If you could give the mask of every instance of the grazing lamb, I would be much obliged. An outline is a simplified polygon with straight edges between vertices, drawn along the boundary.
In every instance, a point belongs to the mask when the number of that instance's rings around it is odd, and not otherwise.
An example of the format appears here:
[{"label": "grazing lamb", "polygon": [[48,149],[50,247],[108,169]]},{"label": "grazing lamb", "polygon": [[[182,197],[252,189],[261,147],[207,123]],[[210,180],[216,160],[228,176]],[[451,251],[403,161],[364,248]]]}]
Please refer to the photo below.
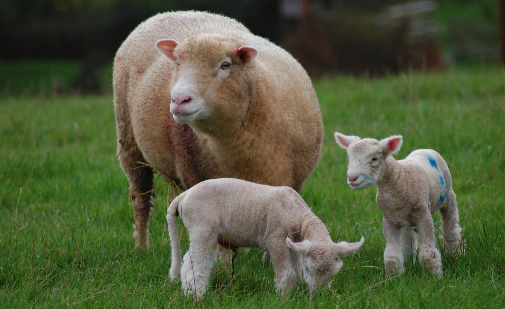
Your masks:
[{"label": "grazing lamb", "polygon": [[[170,270],[170,278],[175,281],[181,274],[182,286],[185,293],[201,295],[205,292],[212,268],[216,262],[219,245],[233,249],[240,247],[258,247],[268,251],[276,276],[275,280],[277,292],[283,293],[296,285],[296,275],[304,279],[311,291],[316,290],[324,284],[328,285],[344,264],[339,258],[357,252],[364,242],[363,238],[357,243],[333,242],[325,226],[319,218],[313,214],[299,194],[290,187],[277,187],[253,183],[238,179],[222,178],[204,181],[181,194],[169,205],[167,217],[171,245],[172,264]],[[181,253],[176,218],[178,214],[189,232],[190,244],[189,250],[185,255],[181,270]]]},{"label": "grazing lamb", "polygon": [[135,231],[136,245],[143,248],[148,246],[148,227],[152,205],[153,171],[160,173],[165,180],[186,190],[205,179],[229,177],[270,185],[287,185],[300,192],[306,179],[314,169],[320,156],[323,132],[321,113],[311,81],[303,68],[289,53],[265,39],[254,35],[244,26],[233,19],[209,13],[189,11],[158,14],[138,26],[119,48],[114,61],[113,79],[119,160],[130,182],[130,193],[134,200]]},{"label": "grazing lamb", "polygon": [[452,189],[452,182],[450,172],[445,161],[436,151],[428,149],[415,150],[403,160],[396,161],[391,155],[399,151],[402,144],[402,136],[391,136],[380,141],[368,138],[362,139],[355,136],[346,136],[336,131],[335,138],[338,145],[347,150],[349,161],[347,176],[347,182],[352,189],[359,190],[373,185],[377,185],[377,204],[383,215],[383,229],[386,240],[386,248],[384,254],[385,267],[389,275],[404,273],[403,259],[405,255],[416,251],[418,238],[419,244],[419,262],[437,276],[442,276],[442,267],[440,254],[436,247],[435,236],[432,214],[440,209],[442,217],[442,228],[443,240],[448,252],[453,253],[458,251],[461,238],[461,229],[458,224],[458,213],[455,193]]}]

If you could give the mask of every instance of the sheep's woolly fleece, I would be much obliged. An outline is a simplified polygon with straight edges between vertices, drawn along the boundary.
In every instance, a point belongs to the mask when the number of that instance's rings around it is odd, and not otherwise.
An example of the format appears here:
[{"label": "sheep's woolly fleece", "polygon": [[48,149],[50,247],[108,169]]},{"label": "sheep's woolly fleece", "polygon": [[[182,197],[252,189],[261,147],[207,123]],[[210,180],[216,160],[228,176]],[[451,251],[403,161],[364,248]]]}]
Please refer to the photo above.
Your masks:
[{"label": "sheep's woolly fleece", "polygon": [[302,189],[304,182],[316,166],[321,153],[323,129],[319,105],[310,79],[300,64],[285,50],[263,38],[254,35],[244,26],[233,19],[209,13],[189,11],[158,14],[142,23],[132,32],[119,49],[114,60],[113,80],[118,142],[118,157],[130,183],[130,193],[134,200],[136,246],[148,247],[148,224],[152,207],[153,167],[166,181],[186,190],[205,179],[232,177],[269,185],[289,186],[298,191]]},{"label": "sheep's woolly fleece", "polygon": [[[325,225],[309,208],[298,193],[289,187],[277,187],[257,184],[241,180],[224,178],[204,181],[181,194],[173,201],[168,209],[167,219],[172,250],[172,263],[169,276],[174,280],[181,276],[182,286],[185,293],[200,295],[205,292],[212,268],[216,262],[219,244],[227,248],[256,247],[263,249],[269,254],[275,273],[276,290],[282,294],[296,285],[296,274],[305,281],[311,291],[328,284],[339,271],[343,264],[340,258],[356,252],[362,246],[364,239],[357,243],[333,242]],[[176,217],[180,216],[189,233],[190,246],[181,264],[181,253]]]},{"label": "sheep's woolly fleece", "polygon": [[427,266],[430,271],[438,276],[442,276],[442,267],[440,254],[436,246],[434,225],[431,215],[439,209],[442,216],[442,239],[449,253],[455,253],[460,250],[461,230],[458,224],[459,219],[457,207],[456,196],[452,188],[452,178],[448,167],[445,161],[436,151],[429,149],[423,149],[415,150],[404,159],[396,161],[391,155],[399,151],[403,141],[402,136],[392,136],[380,141],[369,138],[362,139],[355,136],[347,136],[336,132],[335,137],[337,144],[348,152],[349,163],[347,173],[347,182],[352,189],[359,190],[373,185],[377,185],[377,204],[383,215],[383,228],[386,239],[386,248],[384,254],[384,259],[387,272],[391,275],[404,272],[404,256],[411,253],[419,245],[419,261],[423,266]]}]

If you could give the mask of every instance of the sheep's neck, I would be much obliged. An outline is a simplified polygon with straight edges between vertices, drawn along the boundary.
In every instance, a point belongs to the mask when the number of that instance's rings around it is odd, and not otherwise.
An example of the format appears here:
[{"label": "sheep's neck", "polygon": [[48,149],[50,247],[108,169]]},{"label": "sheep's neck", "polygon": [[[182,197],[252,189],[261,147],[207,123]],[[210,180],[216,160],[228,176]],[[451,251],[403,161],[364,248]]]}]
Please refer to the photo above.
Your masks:
[{"label": "sheep's neck", "polygon": [[377,183],[377,187],[379,191],[386,192],[398,192],[403,193],[406,189],[406,185],[404,181],[404,172],[402,166],[393,158],[390,155],[385,162],[384,171],[382,176]]},{"label": "sheep's neck", "polygon": [[312,217],[307,219],[303,221],[300,232],[301,240],[309,239],[312,240],[332,240],[325,226],[321,220],[311,213]]},{"label": "sheep's neck", "polygon": [[[284,148],[278,146],[281,141],[276,142],[276,136],[273,136],[268,130],[273,122],[271,116],[267,115],[262,112],[252,109],[246,119],[244,125],[239,128],[235,129],[233,133],[228,135],[213,135],[195,131],[195,132],[204,143],[203,147],[209,150],[205,155],[212,156],[217,165],[217,170],[219,173],[219,177],[232,177],[273,185],[294,185],[290,182],[290,178],[284,179],[278,179],[277,175],[287,175],[283,172],[279,172],[279,169],[286,168],[285,159],[285,155],[280,153]],[[263,119],[259,122],[257,120],[258,117]],[[256,123],[262,123],[260,127]]]}]

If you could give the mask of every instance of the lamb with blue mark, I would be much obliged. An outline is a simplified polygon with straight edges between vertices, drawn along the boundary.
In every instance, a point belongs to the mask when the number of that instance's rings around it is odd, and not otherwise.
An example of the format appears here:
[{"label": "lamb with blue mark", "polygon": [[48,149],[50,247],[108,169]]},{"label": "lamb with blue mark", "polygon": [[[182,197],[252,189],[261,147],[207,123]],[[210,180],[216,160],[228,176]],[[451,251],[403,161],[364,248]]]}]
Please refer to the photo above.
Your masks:
[{"label": "lamb with blue mark", "polygon": [[337,144],[347,151],[349,162],[347,174],[347,182],[352,189],[360,190],[373,185],[377,186],[377,204],[383,215],[383,229],[386,240],[386,248],[384,254],[384,262],[388,275],[402,274],[404,270],[404,257],[418,249],[420,263],[437,276],[442,276],[442,266],[440,254],[436,247],[434,226],[432,216],[439,209],[442,217],[442,239],[448,253],[454,254],[461,251],[460,245],[462,230],[458,224],[459,218],[457,207],[456,196],[452,188],[452,181],[449,169],[445,161],[436,151],[429,149],[421,149],[413,151],[403,160],[396,160],[391,156],[400,150],[403,141],[402,136],[392,136],[379,141],[375,139],[367,138],[362,139],[356,136],[347,136],[336,132],[335,137]]}]

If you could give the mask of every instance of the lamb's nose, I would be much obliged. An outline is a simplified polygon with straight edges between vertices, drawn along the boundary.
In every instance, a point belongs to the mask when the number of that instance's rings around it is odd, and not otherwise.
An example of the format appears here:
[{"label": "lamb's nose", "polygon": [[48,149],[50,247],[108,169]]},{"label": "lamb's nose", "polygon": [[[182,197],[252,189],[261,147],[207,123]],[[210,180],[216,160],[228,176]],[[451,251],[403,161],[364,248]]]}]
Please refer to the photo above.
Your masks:
[{"label": "lamb's nose", "polygon": [[348,177],[350,183],[351,183],[355,182],[358,178],[358,176],[353,177],[349,176],[351,177]]},{"label": "lamb's nose", "polygon": [[177,105],[180,105],[188,103],[192,101],[192,100],[191,96],[187,95],[176,95],[171,97],[171,101]]}]

